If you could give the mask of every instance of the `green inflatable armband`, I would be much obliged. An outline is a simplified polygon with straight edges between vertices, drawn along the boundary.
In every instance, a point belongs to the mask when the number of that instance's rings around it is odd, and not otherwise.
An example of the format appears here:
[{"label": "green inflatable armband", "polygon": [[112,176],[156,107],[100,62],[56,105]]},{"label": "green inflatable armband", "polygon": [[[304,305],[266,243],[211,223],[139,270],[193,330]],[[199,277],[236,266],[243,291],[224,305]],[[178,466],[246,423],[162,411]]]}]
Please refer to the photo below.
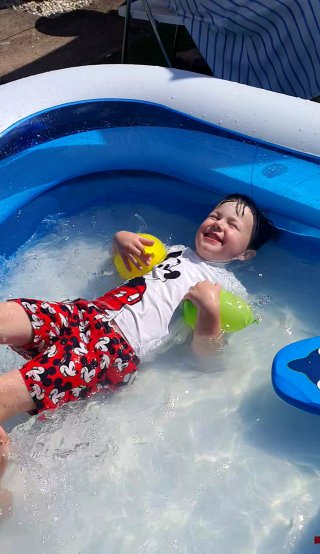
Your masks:
[{"label": "green inflatable armband", "polygon": [[[221,324],[223,332],[236,332],[257,321],[250,305],[242,299],[234,294],[224,290],[221,290],[220,296],[221,316]],[[191,301],[187,300],[183,304],[183,317],[186,324],[194,329],[196,324],[197,314],[197,308],[193,305]]]}]

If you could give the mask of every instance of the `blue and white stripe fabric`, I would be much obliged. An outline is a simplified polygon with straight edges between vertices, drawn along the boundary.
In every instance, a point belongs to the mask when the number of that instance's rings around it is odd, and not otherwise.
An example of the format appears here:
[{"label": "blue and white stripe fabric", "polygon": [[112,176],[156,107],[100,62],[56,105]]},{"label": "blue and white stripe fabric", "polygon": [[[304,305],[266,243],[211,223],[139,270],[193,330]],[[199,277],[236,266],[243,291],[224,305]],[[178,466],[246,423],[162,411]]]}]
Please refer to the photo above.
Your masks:
[{"label": "blue and white stripe fabric", "polygon": [[183,18],[184,23],[201,53],[216,77],[303,98],[313,98],[320,95],[320,0],[167,0],[170,8]]}]

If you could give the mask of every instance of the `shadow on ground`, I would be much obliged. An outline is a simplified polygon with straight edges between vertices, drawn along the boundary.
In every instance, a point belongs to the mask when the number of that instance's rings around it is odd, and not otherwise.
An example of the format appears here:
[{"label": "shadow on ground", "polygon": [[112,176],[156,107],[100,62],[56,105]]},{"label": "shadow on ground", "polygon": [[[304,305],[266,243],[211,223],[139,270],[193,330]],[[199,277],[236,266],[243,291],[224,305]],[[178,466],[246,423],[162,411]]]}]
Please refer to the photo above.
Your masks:
[{"label": "shadow on ground", "polygon": [[[41,43],[38,48],[38,57],[32,61],[2,76],[2,83],[44,72],[69,67],[97,63],[106,56],[119,52],[121,48],[123,29],[123,20],[113,11],[106,13],[90,10],[78,10],[52,18],[39,18],[34,25],[40,42],[45,42],[45,37],[42,41],[41,35],[53,37],[71,37],[73,38],[58,48],[51,48],[50,52],[41,56]],[[25,33],[21,33],[21,37],[15,37],[15,48],[19,48],[19,40],[21,40],[21,48],[24,48]],[[137,34],[141,35],[141,31],[135,30]],[[48,39],[45,46],[48,50]]]},{"label": "shadow on ground", "polygon": [[[18,33],[13,39],[12,47],[8,50],[8,54],[29,49],[26,59],[35,59],[30,63],[26,63],[14,70],[6,73],[0,79],[1,84],[40,73],[70,67],[93,64],[106,63],[120,63],[124,25],[124,18],[120,17],[115,10],[105,12],[92,9],[83,9],[59,15],[53,18],[40,17],[35,23],[33,28],[24,33]],[[132,20],[130,26],[128,52],[126,63],[133,63],[147,65],[165,65],[161,51],[154,36],[149,22]],[[174,39],[175,26],[169,25],[159,25],[160,34],[170,58],[174,58],[173,65],[178,68],[190,70],[201,73],[210,74],[210,70],[203,59],[194,47],[194,43],[185,29],[180,27],[178,47],[178,52],[193,51],[190,56],[175,57],[172,50]],[[33,55],[29,55],[32,48]]]}]

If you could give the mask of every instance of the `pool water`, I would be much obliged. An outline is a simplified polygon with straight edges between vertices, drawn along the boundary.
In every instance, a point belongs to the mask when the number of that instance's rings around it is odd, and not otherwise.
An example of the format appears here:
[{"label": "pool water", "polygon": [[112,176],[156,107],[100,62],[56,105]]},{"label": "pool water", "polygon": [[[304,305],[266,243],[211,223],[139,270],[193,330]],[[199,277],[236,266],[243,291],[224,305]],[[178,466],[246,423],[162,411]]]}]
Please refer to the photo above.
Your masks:
[{"label": "pool water", "polygon": [[[37,554],[174,553],[210,553],[265,554],[285,552],[305,554],[313,551],[313,537],[320,534],[319,447],[320,419],[285,404],[273,393],[270,376],[272,359],[277,350],[289,342],[318,334],[319,318],[317,291],[320,275],[320,263],[305,255],[306,247],[295,248],[296,239],[292,236],[286,249],[282,244],[265,246],[254,260],[233,267],[248,291],[262,322],[231,336],[224,352],[204,366],[185,363],[189,347],[178,345],[143,366],[135,383],[110,396],[97,395],[89,400],[71,404],[40,418],[19,417],[7,424],[12,440],[12,459],[2,485],[13,492],[12,516],[1,523],[0,549],[7,554],[21,552]],[[167,243],[192,245],[196,228],[216,200],[209,191],[182,190],[183,183],[155,175],[132,174],[95,176],[73,182],[73,194],[66,195],[67,186],[62,186],[39,198],[7,222],[8,233],[17,234],[15,255],[11,253],[4,239],[1,263],[1,299],[24,296],[55,300],[82,296],[94,299],[118,282],[110,256],[111,237],[116,230],[125,229],[152,233]],[[6,373],[22,361],[4,346],[1,350],[1,370]],[[104,192],[111,179],[116,193],[112,199]],[[26,242],[19,245],[17,229],[24,229]],[[161,199],[155,208],[154,190],[162,190]],[[37,224],[33,212],[41,213],[42,221]]]}]

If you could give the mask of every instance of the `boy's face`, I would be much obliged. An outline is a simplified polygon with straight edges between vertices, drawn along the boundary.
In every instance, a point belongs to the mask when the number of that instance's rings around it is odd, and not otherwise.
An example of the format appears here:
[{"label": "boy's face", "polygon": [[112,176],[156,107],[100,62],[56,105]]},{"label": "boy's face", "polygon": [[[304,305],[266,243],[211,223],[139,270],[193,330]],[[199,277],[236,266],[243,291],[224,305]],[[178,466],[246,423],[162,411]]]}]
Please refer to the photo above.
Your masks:
[{"label": "boy's face", "polygon": [[212,211],[204,222],[200,226],[196,234],[195,240],[196,252],[202,258],[208,261],[217,261],[225,262],[236,258],[242,260],[247,259],[255,255],[255,251],[247,249],[255,223],[254,217],[249,207],[242,208],[241,205],[237,214],[237,203],[231,201],[218,206]]}]

